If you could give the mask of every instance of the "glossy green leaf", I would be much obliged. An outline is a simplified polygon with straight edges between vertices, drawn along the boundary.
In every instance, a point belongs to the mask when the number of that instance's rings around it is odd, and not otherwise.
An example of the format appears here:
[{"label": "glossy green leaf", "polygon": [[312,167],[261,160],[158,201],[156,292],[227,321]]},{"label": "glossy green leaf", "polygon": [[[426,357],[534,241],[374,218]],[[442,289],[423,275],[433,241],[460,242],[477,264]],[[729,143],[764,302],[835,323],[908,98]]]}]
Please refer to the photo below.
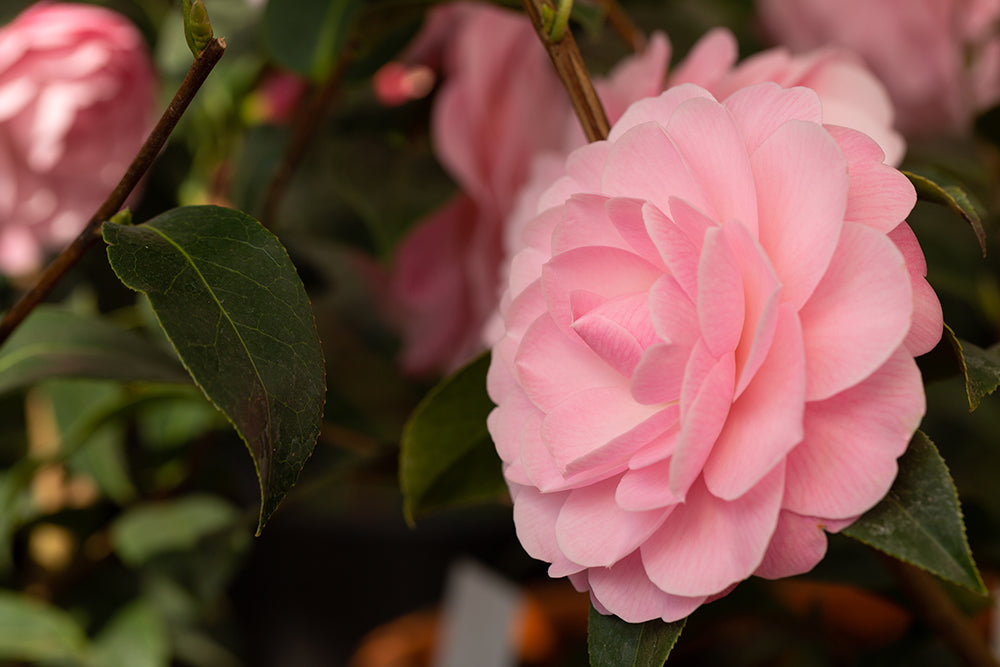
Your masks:
[{"label": "glossy green leaf", "polygon": [[628,623],[613,615],[602,615],[592,605],[589,612],[588,633],[588,649],[591,667],[662,667],[665,663],[684,627],[686,619],[670,623],[654,620],[639,624]]},{"label": "glossy green leaf", "polygon": [[987,592],[973,559],[966,537],[963,517],[957,493],[950,474],[935,446],[926,435],[918,431],[913,437],[905,454],[900,458],[898,475],[888,494],[881,502],[842,532],[889,555],[910,563],[980,594]]},{"label": "glossy green leaf", "polygon": [[266,43],[277,60],[286,67],[317,80],[325,79],[330,73],[343,47],[344,41],[356,11],[360,5],[359,0],[282,0],[268,3],[264,14],[265,37]]},{"label": "glossy green leaf", "polygon": [[103,225],[111,266],[126,285],[147,295],[160,323],[192,376],[211,401],[228,417],[246,443],[256,466],[261,488],[259,531],[295,482],[314,445],[319,432],[325,396],[325,374],[323,356],[308,298],[282,244],[255,220],[238,211],[214,206],[198,206],[173,209],[140,226]]},{"label": "glossy green leaf", "polygon": [[50,306],[39,306],[33,312],[0,349],[0,393],[26,387],[46,378],[81,377],[164,383],[190,383],[190,378],[174,357],[137,335],[127,332],[103,319],[84,316]]},{"label": "glossy green leaf", "polygon": [[69,614],[55,607],[46,604],[36,599],[8,591],[0,591],[0,659],[36,662],[47,661],[61,661],[80,665],[85,659],[90,646],[83,631]]},{"label": "glossy green leaf", "polygon": [[160,554],[188,550],[196,546],[201,539],[230,527],[242,520],[239,512],[233,505],[215,496],[203,495],[192,495],[178,499],[137,506],[129,510],[113,523],[111,529],[112,543],[122,561],[132,566],[137,566]]},{"label": "glossy green leaf", "polygon": [[93,663],[95,667],[168,667],[171,663],[169,636],[165,622],[155,610],[146,602],[136,601],[121,609],[112,617],[94,640],[94,654]]},{"label": "glossy green leaf", "polygon": [[903,173],[911,182],[916,190],[919,199],[945,206],[960,216],[972,227],[981,248],[983,256],[987,255],[986,235],[976,206],[966,191],[959,185],[938,174],[934,174],[932,178],[905,170]]},{"label": "glossy green leaf", "polygon": [[494,407],[486,392],[486,376],[490,359],[486,353],[436,386],[417,407],[407,423],[402,437],[400,457],[400,483],[404,496],[404,510],[408,519],[435,509],[496,497],[506,492],[499,460],[486,427],[486,418]]}]

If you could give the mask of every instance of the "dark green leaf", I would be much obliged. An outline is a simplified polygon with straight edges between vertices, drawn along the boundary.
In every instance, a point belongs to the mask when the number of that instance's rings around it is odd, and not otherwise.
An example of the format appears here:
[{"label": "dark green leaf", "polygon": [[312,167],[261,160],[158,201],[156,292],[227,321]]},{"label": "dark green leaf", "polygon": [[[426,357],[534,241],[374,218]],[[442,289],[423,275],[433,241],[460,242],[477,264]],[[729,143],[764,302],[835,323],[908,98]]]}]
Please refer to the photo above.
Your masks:
[{"label": "dark green leaf", "polygon": [[934,445],[926,435],[918,431],[912,439],[906,452],[899,460],[899,471],[893,487],[880,503],[842,532],[847,535],[901,560],[911,563],[943,578],[982,594],[987,592],[972,557],[966,537],[963,518],[956,490],[946,465]]},{"label": "dark green leaf", "polygon": [[911,182],[916,190],[919,199],[943,205],[959,215],[972,227],[981,248],[984,258],[987,253],[986,236],[977,207],[968,194],[962,187],[955,183],[948,182],[946,178],[938,174],[934,174],[934,179],[908,171],[902,172]]},{"label": "dark green leaf", "polygon": [[7,591],[0,591],[0,659],[31,661],[73,661],[77,663],[84,661],[89,647],[86,636],[71,616],[65,612],[35,599]]},{"label": "dark green leaf", "polygon": [[79,315],[53,307],[41,306],[33,312],[0,349],[0,393],[28,386],[46,378],[59,377],[81,377],[165,383],[189,383],[190,379],[175,358],[140,337],[122,330],[108,321]]},{"label": "dark green leaf", "polygon": [[589,612],[588,633],[588,648],[591,667],[662,667],[665,663],[684,627],[686,619],[670,623],[654,620],[639,624],[628,623],[613,615],[602,615],[592,605]]},{"label": "dark green leaf", "polygon": [[167,667],[170,663],[170,646],[166,624],[156,611],[148,604],[139,600],[119,610],[110,620],[94,640],[94,667]]},{"label": "dark green leaf", "polygon": [[232,526],[241,520],[240,512],[232,505],[218,497],[206,495],[192,495],[175,500],[137,506],[129,510],[113,523],[111,529],[112,542],[116,551],[124,562],[132,566],[137,566],[160,554],[191,549],[203,538]]},{"label": "dark green leaf", "polygon": [[146,294],[163,328],[194,379],[213,403],[228,417],[247,444],[256,466],[261,488],[260,529],[295,482],[318,437],[325,397],[325,373],[323,356],[308,298],[287,253],[278,240],[255,220],[238,211],[212,206],[176,208],[140,226],[103,225],[111,266],[127,286]]},{"label": "dark green leaf", "polygon": [[1000,384],[1000,356],[991,351],[985,350],[967,341],[959,341],[962,359],[970,410],[975,410],[985,396],[993,393]]},{"label": "dark green leaf", "polygon": [[410,522],[418,515],[437,508],[496,497],[506,491],[500,468],[500,463],[486,427],[486,418],[494,407],[486,392],[486,374],[490,363],[489,355],[485,354],[437,385],[418,406],[407,423],[402,438],[400,457],[400,482],[404,497],[404,510]]},{"label": "dark green leaf", "polygon": [[276,59],[285,66],[315,80],[323,80],[329,75],[340,52],[356,11],[360,5],[359,0],[282,0],[268,3],[264,14],[265,39]]}]

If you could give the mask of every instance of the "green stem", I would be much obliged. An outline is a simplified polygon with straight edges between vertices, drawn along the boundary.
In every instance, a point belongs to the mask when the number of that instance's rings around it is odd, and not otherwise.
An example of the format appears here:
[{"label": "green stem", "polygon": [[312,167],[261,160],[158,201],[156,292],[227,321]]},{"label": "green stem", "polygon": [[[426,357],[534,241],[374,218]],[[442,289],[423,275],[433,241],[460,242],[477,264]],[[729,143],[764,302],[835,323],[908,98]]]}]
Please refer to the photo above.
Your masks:
[{"label": "green stem", "polygon": [[37,281],[5,315],[0,322],[0,346],[38,304],[42,302],[66,273],[72,268],[101,237],[101,225],[121,209],[129,195],[152,164],[179,120],[210,73],[224,53],[226,46],[224,39],[220,38],[211,41],[193,62],[184,80],[172,100],[116,187],[94,214],[74,241],[61,252],[44,271]]},{"label": "green stem", "polygon": [[560,42],[566,33],[569,20],[573,4],[573,0],[559,0],[554,20],[549,33],[549,42]]}]

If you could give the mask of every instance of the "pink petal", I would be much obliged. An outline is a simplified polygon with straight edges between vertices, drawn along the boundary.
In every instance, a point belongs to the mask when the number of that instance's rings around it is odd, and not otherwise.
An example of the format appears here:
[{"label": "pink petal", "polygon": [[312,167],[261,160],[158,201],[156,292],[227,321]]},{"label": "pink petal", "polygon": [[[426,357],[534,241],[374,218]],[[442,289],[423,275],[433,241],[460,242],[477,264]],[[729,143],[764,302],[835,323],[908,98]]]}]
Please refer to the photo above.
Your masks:
[{"label": "pink petal", "polygon": [[650,263],[659,266],[663,265],[663,260],[657,247],[652,241],[646,227],[647,223],[643,213],[644,201],[637,199],[619,197],[609,199],[606,204],[607,215],[621,236],[637,254]]},{"label": "pink petal", "polygon": [[604,165],[611,147],[608,141],[598,141],[576,148],[565,160],[566,176],[558,180],[539,197],[538,210],[542,211],[555,206],[560,206],[574,194],[582,192],[601,193],[601,182]]},{"label": "pink petal", "polygon": [[675,196],[686,200],[699,209],[710,210],[710,205],[701,184],[689,170],[677,148],[661,126],[648,122],[630,129],[619,139],[613,143],[607,157],[602,178],[602,193],[612,196],[637,198],[649,201],[662,211],[668,210],[670,196]]},{"label": "pink petal", "polygon": [[[732,353],[726,354],[708,367],[707,373],[703,373],[706,358],[711,359],[700,340],[691,355],[682,392],[681,432],[671,467],[669,483],[672,492],[683,498],[694,480],[701,475],[702,469],[723,427],[732,404],[735,364]],[[684,400],[684,394],[694,394],[690,403]]]},{"label": "pink petal", "polygon": [[864,161],[850,163],[849,171],[850,185],[845,220],[865,224],[886,234],[903,222],[916,203],[916,194],[912,184],[902,173],[880,162]]},{"label": "pink petal", "polygon": [[690,84],[682,84],[669,88],[657,97],[648,97],[634,102],[613,126],[610,131],[608,141],[615,144],[631,129],[640,125],[652,122],[662,127],[666,127],[675,109],[686,101],[696,97],[715,98],[706,90],[696,85]]},{"label": "pink petal", "polygon": [[604,481],[571,491],[568,498],[561,508],[555,527],[557,544],[564,555],[572,561],[590,567],[609,567],[636,549],[663,521],[671,510],[657,509],[652,511],[634,512],[622,509],[615,502],[615,488],[619,482],[615,477]]},{"label": "pink petal", "polygon": [[692,83],[709,89],[731,69],[738,59],[738,46],[735,38],[729,30],[724,28],[715,28],[706,33],[690,50],[685,58],[670,72],[670,86],[686,83]]},{"label": "pink petal", "polygon": [[526,394],[532,402],[544,411],[551,410],[573,392],[587,388],[611,386],[624,383],[622,377],[610,367],[574,334],[564,332],[557,327],[551,317],[545,316],[538,319],[526,332],[517,351],[516,361],[517,375]]},{"label": "pink petal", "polygon": [[723,229],[727,240],[739,264],[746,307],[742,336],[736,349],[737,381],[735,396],[739,396],[754,377],[770,348],[778,315],[781,285],[761,246],[741,224],[729,222]]},{"label": "pink petal", "polygon": [[641,359],[635,368],[631,380],[631,394],[636,401],[643,404],[652,404],[670,401],[679,401],[687,361],[691,353],[690,346],[674,344],[655,344],[646,349]]},{"label": "pink petal", "polygon": [[695,241],[688,237],[684,230],[654,206],[648,203],[643,206],[643,217],[646,229],[669,272],[682,288],[689,299],[693,302],[697,294],[697,274],[703,234]]},{"label": "pink petal", "polygon": [[902,343],[909,329],[912,311],[912,289],[905,262],[900,252],[886,236],[864,225],[845,222],[841,238],[827,271],[811,298],[800,311],[805,346],[807,379],[807,401],[821,400],[858,383],[881,366]]},{"label": "pink petal", "polygon": [[551,254],[556,255],[577,248],[589,246],[599,246],[614,247],[630,251],[632,250],[617,231],[615,226],[609,224],[605,205],[609,198],[600,195],[584,194],[575,194],[565,203],[563,220],[555,227],[551,237]]},{"label": "pink petal", "polygon": [[757,207],[754,178],[750,166],[747,150],[742,137],[726,107],[708,98],[693,98],[680,105],[671,116],[667,131],[695,179],[701,183],[706,193],[716,220],[722,222],[736,220],[744,224],[756,237],[757,223]]},{"label": "pink petal", "polygon": [[801,330],[796,315],[786,305],[780,313],[774,339],[767,356],[755,377],[731,408],[725,424],[704,467],[705,483],[712,494],[724,500],[733,500],[743,495],[785,458],[788,452],[802,440],[805,387],[805,369]]},{"label": "pink petal", "polygon": [[518,538],[523,548],[531,557],[551,563],[550,576],[564,576],[569,573],[582,571],[584,567],[573,563],[563,555],[557,544],[555,526],[558,515],[569,493],[543,494],[530,487],[513,486],[511,490],[514,501],[513,518]]},{"label": "pink petal", "polygon": [[921,375],[912,358],[904,348],[899,348],[883,366],[861,383],[824,401],[807,403],[804,441],[787,457],[788,477],[784,507],[799,514],[836,519],[857,516],[868,510],[886,494],[896,475],[897,459],[904,451],[924,412],[925,404]]},{"label": "pink petal", "polygon": [[608,299],[624,295],[645,292],[663,272],[631,252],[615,248],[595,246],[575,249],[556,256],[542,269],[542,286],[550,312],[558,325],[568,328],[572,323],[573,317],[570,299],[572,292],[582,290],[603,296]]},{"label": "pink petal", "polygon": [[800,87],[788,89],[783,89],[775,83],[768,82],[742,88],[730,95],[723,103],[732,115],[743,137],[747,153],[751,154],[785,122],[795,119],[813,122],[818,124],[822,122],[822,110],[819,98],[813,90]]},{"label": "pink petal", "polygon": [[621,386],[580,390],[548,412],[542,424],[542,436],[561,471],[567,475],[587,469],[604,468],[626,462],[631,454],[663,432],[676,421],[678,410],[659,406],[647,406],[636,403]]},{"label": "pink petal", "polygon": [[593,597],[609,612],[630,623],[639,623],[659,617],[668,622],[676,621],[686,617],[705,601],[704,597],[683,597],[665,593],[656,587],[647,576],[640,556],[637,552],[609,568],[596,568],[588,571],[588,579]]},{"label": "pink petal", "polygon": [[709,351],[716,357],[735,351],[742,333],[745,311],[744,289],[737,261],[722,229],[717,227],[707,231],[698,270],[698,288],[697,305],[700,333]]},{"label": "pink petal", "polygon": [[671,461],[669,457],[637,469],[631,469],[622,476],[615,491],[615,501],[623,510],[638,511],[651,510],[676,505],[684,500],[673,494],[670,489],[668,483]]},{"label": "pink petal", "polygon": [[943,319],[941,305],[934,291],[925,279],[927,269],[925,258],[917,240],[908,224],[903,223],[889,233],[889,237],[902,253],[906,262],[913,290],[914,309],[911,326],[905,341],[906,348],[915,356],[923,355],[933,349],[940,339],[943,332]]},{"label": "pink petal", "polygon": [[713,497],[700,480],[692,485],[683,504],[677,506],[665,522],[640,548],[643,563],[650,580],[663,591],[676,595],[687,596],[712,595],[749,576],[761,563],[776,526],[784,487],[785,466],[778,466],[747,494],[737,500],[729,502]]},{"label": "pink petal", "polygon": [[664,342],[690,347],[697,340],[699,332],[698,314],[694,304],[675,279],[669,274],[660,277],[649,290],[650,315],[655,331]]},{"label": "pink petal", "polygon": [[810,571],[826,555],[827,539],[820,520],[783,510],[779,514],[778,522],[763,560],[753,574],[768,579],[777,579],[797,575]]},{"label": "pink petal", "polygon": [[812,123],[792,120],[779,127],[751,156],[758,189],[760,241],[782,282],[782,299],[797,308],[806,301],[825,271],[836,246],[842,224],[848,186],[847,163],[833,139],[820,127]]}]

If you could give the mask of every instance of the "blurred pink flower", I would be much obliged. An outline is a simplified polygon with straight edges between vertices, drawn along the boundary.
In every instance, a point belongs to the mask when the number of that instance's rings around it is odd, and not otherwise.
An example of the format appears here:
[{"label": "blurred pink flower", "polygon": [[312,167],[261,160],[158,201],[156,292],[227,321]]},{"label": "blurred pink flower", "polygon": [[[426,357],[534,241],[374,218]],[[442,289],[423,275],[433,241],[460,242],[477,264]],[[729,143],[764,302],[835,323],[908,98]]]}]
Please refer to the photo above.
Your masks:
[{"label": "blurred pink flower", "polygon": [[835,43],[858,52],[888,89],[897,110],[899,128],[909,135],[967,131],[974,114],[1000,102],[1000,0],[759,0],[758,8],[767,31],[778,41],[798,51]]},{"label": "blurred pink flower", "polygon": [[505,333],[494,347],[488,383],[496,407],[488,421],[514,501],[514,520],[521,543],[531,556],[549,562],[551,576],[569,576],[579,590],[589,590],[595,607],[631,622],[680,619],[753,574],[774,579],[810,570],[826,553],[825,529],[837,531],[878,502],[889,490],[901,455],[925,411],[923,385],[913,357],[931,349],[942,333],[941,307],[925,280],[923,255],[904,219],[916,200],[906,177],[883,162],[883,151],[868,136],[850,129],[822,124],[824,110],[815,91],[764,83],[734,91],[721,103],[701,87],[686,83],[632,105],[612,129],[609,140],[580,147],[565,160],[564,175],[542,194],[539,213],[524,230],[527,247],[514,257],[502,309]]},{"label": "blurred pink flower", "polygon": [[248,99],[246,115],[251,121],[275,124],[284,124],[291,121],[309,87],[308,81],[300,75],[288,71],[276,70],[267,73],[262,79],[256,89]]},{"label": "blurred pink flower", "polygon": [[155,73],[142,36],[128,20],[113,11],[80,4],[38,3],[0,30],[0,250],[0,271],[19,275],[39,268],[45,251],[70,241],[116,185],[150,129],[156,93]]}]

